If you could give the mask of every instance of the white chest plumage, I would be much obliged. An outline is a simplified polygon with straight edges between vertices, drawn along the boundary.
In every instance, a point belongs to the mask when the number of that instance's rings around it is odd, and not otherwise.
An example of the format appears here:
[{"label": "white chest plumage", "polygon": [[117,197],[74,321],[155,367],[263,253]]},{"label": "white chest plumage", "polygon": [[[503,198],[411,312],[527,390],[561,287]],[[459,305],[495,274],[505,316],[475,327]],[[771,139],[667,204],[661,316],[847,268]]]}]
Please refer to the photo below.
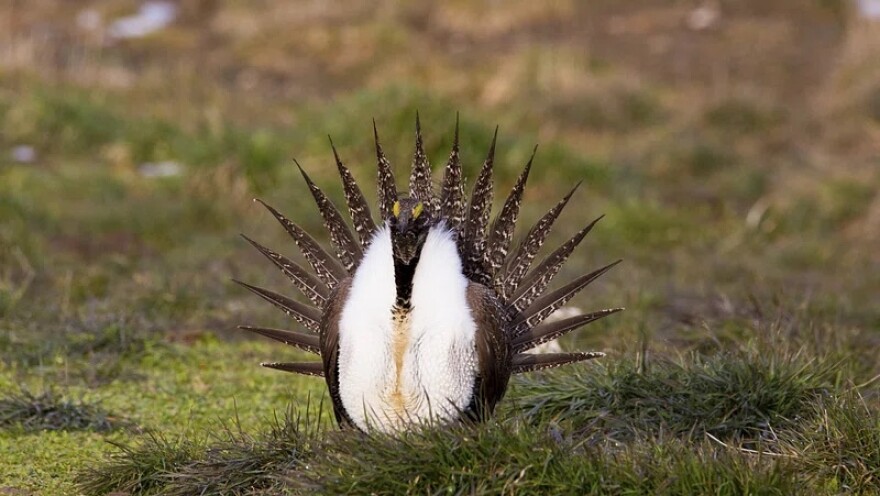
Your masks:
[{"label": "white chest plumage", "polygon": [[476,374],[475,325],[466,297],[468,282],[462,272],[462,265],[452,234],[441,225],[429,231],[414,273],[410,311],[404,312],[395,310],[396,291],[390,231],[387,226],[377,231],[353,277],[348,299],[343,308],[339,328],[339,389],[342,403],[351,420],[362,429],[391,430],[402,422],[421,421],[432,417],[453,418],[470,404]]}]

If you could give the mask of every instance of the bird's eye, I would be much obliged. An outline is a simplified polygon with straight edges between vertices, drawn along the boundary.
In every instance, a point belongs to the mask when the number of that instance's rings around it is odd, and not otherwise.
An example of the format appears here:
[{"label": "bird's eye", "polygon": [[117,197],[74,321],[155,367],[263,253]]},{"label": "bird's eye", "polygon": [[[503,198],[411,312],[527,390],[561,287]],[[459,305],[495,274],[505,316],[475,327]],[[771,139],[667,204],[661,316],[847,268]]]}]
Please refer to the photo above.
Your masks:
[{"label": "bird's eye", "polygon": [[417,219],[422,212],[424,208],[424,207],[422,202],[418,202],[414,208],[412,210],[412,217],[413,219]]},{"label": "bird's eye", "polygon": [[399,201],[395,201],[392,208],[392,212],[394,216],[395,217],[399,217],[401,209],[400,203]]}]

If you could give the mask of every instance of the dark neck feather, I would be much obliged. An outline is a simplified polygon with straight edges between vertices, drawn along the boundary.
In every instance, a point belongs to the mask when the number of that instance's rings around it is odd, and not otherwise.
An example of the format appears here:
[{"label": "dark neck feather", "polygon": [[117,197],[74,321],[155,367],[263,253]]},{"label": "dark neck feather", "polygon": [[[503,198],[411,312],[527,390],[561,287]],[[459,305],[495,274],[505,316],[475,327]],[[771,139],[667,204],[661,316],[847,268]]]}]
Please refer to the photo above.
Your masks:
[{"label": "dark neck feather", "polygon": [[421,250],[419,250],[409,263],[404,263],[396,259],[394,261],[394,271],[396,287],[396,300],[395,304],[398,308],[407,309],[411,308],[411,298],[414,273],[417,265],[420,259]]}]

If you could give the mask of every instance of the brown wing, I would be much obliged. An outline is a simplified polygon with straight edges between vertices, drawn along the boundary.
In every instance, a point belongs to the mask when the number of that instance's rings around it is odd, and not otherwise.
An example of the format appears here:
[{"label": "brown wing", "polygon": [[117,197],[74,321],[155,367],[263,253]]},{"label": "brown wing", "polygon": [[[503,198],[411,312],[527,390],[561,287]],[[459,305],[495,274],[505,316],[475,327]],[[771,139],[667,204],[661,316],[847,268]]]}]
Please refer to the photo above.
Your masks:
[{"label": "brown wing", "polygon": [[321,324],[319,345],[324,369],[324,377],[328,387],[336,421],[342,429],[355,426],[342,405],[339,391],[338,370],[339,340],[339,323],[342,311],[351,283],[350,276],[340,282],[328,301]]},{"label": "brown wing", "polygon": [[482,420],[491,415],[497,403],[505,395],[511,371],[511,348],[510,339],[504,328],[507,319],[502,305],[494,291],[480,284],[471,282],[467,290],[467,298],[476,326],[475,342],[478,362],[477,367],[478,376],[475,381],[473,399],[465,413],[477,420]]}]

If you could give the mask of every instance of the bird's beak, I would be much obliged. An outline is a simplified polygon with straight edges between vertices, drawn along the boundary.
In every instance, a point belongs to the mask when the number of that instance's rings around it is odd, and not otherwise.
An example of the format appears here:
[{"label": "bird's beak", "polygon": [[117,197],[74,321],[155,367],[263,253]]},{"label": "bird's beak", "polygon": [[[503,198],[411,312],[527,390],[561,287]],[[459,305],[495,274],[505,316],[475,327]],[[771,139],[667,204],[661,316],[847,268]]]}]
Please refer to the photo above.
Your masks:
[{"label": "bird's beak", "polygon": [[415,257],[417,251],[416,240],[409,236],[404,235],[402,240],[395,247],[396,254],[398,259],[405,264],[410,264]]}]

